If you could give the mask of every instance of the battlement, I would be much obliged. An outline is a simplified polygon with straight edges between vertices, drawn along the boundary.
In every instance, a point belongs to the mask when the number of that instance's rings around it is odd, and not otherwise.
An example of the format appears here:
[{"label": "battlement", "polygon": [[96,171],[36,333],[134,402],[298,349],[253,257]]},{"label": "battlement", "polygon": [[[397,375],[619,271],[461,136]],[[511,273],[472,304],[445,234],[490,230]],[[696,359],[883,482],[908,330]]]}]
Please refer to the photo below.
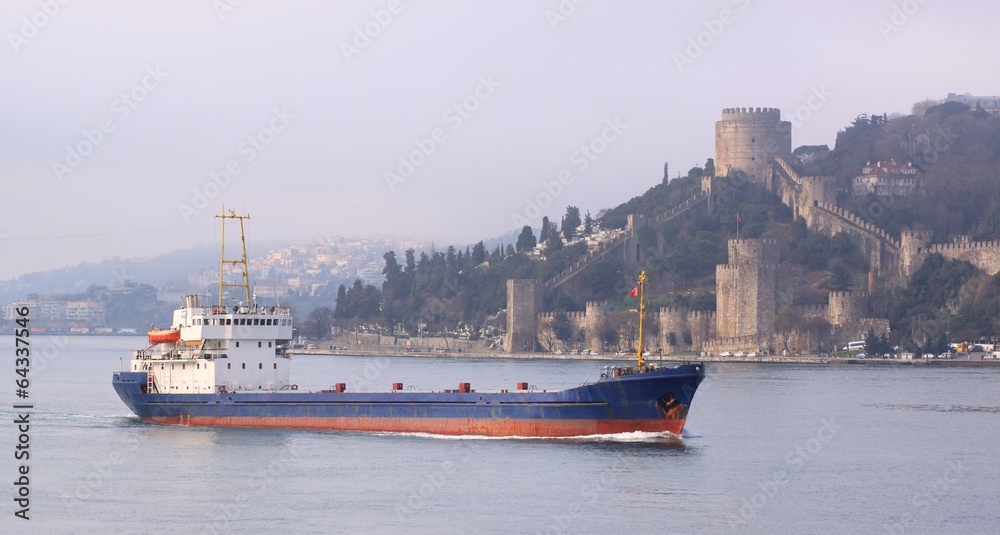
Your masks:
[{"label": "battlement", "polygon": [[775,156],[774,160],[785,172],[793,181],[800,182],[799,177],[797,173],[787,160],[779,156]]},{"label": "battlement", "polygon": [[815,206],[834,214],[860,228],[868,232],[877,236],[887,242],[893,247],[897,249],[901,247],[901,242],[889,234],[884,230],[853,213],[830,203],[821,202],[817,202]]},{"label": "battlement", "polygon": [[995,251],[1000,252],[1000,241],[989,241],[985,242],[960,242],[945,244],[936,244],[928,246],[927,253],[946,253],[982,251],[987,252],[991,252]]},{"label": "battlement", "polygon": [[[567,312],[562,312],[570,322],[581,322],[586,319],[586,313],[581,311],[565,311]],[[538,314],[539,321],[546,320],[554,320],[561,312],[543,312]]]},{"label": "battlement", "polygon": [[722,113],[724,118],[729,119],[738,118],[742,116],[765,117],[772,117],[776,119],[780,119],[780,109],[776,108],[752,108],[754,107],[744,108],[725,108]]},{"label": "battlement", "polygon": [[747,238],[749,239],[729,240],[728,245],[728,264],[733,266],[750,264],[755,266],[774,265],[779,263],[780,248],[777,241],[773,239]]},{"label": "battlement", "polygon": [[802,316],[807,318],[814,317],[825,317],[828,313],[828,305],[801,305],[794,307]]},{"label": "battlement", "polygon": [[901,238],[909,240],[921,240],[928,239],[931,237],[929,232],[923,231],[915,231],[907,230],[901,232]]},{"label": "battlement", "polygon": [[742,239],[730,239],[728,243],[735,245],[753,245],[760,244],[777,245],[777,239],[761,238],[744,238]]},{"label": "battlement", "polygon": [[608,308],[608,301],[588,301],[585,307],[586,313],[591,314],[600,314],[605,312]]},{"label": "battlement", "polygon": [[871,296],[868,292],[862,291],[858,292],[848,291],[830,291],[829,294],[829,298],[831,301],[837,299],[867,299]]},{"label": "battlement", "polygon": [[694,322],[701,321],[714,321],[717,314],[713,311],[691,311],[689,314],[689,319]]},{"label": "battlement", "polygon": [[661,307],[658,312],[661,315],[682,315],[687,313],[688,309],[684,307]]}]

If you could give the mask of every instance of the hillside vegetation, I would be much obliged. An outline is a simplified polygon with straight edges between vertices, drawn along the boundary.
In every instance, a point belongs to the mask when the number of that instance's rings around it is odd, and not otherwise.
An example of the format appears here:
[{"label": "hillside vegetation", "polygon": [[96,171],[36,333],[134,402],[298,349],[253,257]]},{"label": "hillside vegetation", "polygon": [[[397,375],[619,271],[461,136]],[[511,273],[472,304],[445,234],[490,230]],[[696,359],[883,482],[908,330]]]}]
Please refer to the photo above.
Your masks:
[{"label": "hillside vegetation", "polygon": [[[839,133],[833,151],[824,146],[801,147],[793,153],[801,174],[835,176],[838,182],[838,203],[897,236],[902,229],[930,230],[936,242],[945,242],[958,235],[969,234],[975,239],[1000,239],[1000,183],[995,176],[1000,167],[1000,120],[957,103],[930,106],[924,113],[906,116],[862,115]],[[651,306],[684,306],[698,311],[715,309],[715,266],[727,262],[727,241],[735,237],[776,239],[781,246],[781,261],[793,275],[794,304],[823,304],[828,292],[866,288],[868,263],[857,240],[847,235],[827,236],[810,232],[775,195],[738,177],[716,180],[714,191],[719,193],[711,216],[700,208],[655,227],[639,228],[637,234],[646,259]],[[356,284],[339,288],[336,310],[325,312],[342,324],[413,333],[423,328],[432,333],[463,330],[475,336],[506,304],[506,279],[517,278],[549,279],[586,253],[584,244],[565,245],[579,219],[579,209],[570,206],[562,221],[574,223],[566,229],[546,220],[538,237],[527,227],[516,244],[487,251],[481,244],[464,251],[433,252],[415,257],[413,251],[405,251],[402,262],[393,251],[385,254],[385,282],[381,288]],[[968,264],[931,257],[906,288],[878,290],[876,315],[890,319],[893,342],[920,343],[948,332],[971,336],[996,332],[1000,305],[1000,279],[987,277]],[[591,265],[577,279],[546,295],[545,309],[555,311],[583,310],[587,300],[609,300],[620,308],[635,306],[627,296],[638,274],[618,260],[608,258]],[[630,212],[653,218],[701,192],[701,177],[715,172],[711,158],[704,166],[691,168],[686,176],[658,183],[643,194],[597,214],[592,226],[605,229],[624,229]],[[912,163],[920,169],[927,187],[909,198],[890,200],[851,196],[851,180],[867,162],[893,159]],[[545,244],[542,256],[528,254],[535,242]],[[589,215],[585,235],[592,230]]]}]

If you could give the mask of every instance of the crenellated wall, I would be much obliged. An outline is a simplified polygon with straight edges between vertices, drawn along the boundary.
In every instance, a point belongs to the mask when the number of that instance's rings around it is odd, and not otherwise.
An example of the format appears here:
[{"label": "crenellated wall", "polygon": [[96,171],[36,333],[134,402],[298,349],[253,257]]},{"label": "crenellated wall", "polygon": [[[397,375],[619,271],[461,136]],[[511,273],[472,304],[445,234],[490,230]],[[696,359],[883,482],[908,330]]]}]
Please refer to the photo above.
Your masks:
[{"label": "crenellated wall", "polygon": [[[660,343],[665,353],[670,353],[695,349],[716,337],[716,313],[711,311],[691,311],[682,307],[662,307],[657,314],[657,319],[659,323],[659,335]],[[685,334],[691,337],[691,345],[684,342]],[[670,333],[674,333],[675,343],[670,343]]]},{"label": "crenellated wall", "polygon": [[950,244],[935,244],[928,247],[923,255],[918,255],[914,264],[921,264],[927,255],[937,253],[948,259],[966,261],[974,265],[988,275],[992,276],[1000,272],[1000,242],[996,241],[982,242],[972,242],[964,241]]},{"label": "crenellated wall", "polygon": [[794,217],[802,217],[810,228],[814,228],[814,208],[819,204],[828,204],[836,202],[836,181],[835,177],[815,176],[800,176],[784,156],[778,155],[774,157],[771,179],[767,184],[769,189],[774,192],[782,199],[783,203],[792,208]]},{"label": "crenellated wall", "polygon": [[827,320],[829,316],[829,309],[828,305],[800,305],[794,307],[795,309],[803,319],[822,319]]},{"label": "crenellated wall", "polygon": [[832,326],[848,325],[860,319],[868,316],[870,312],[870,295],[866,292],[855,292],[847,291],[845,292],[830,292],[828,308],[829,312],[827,319]]}]

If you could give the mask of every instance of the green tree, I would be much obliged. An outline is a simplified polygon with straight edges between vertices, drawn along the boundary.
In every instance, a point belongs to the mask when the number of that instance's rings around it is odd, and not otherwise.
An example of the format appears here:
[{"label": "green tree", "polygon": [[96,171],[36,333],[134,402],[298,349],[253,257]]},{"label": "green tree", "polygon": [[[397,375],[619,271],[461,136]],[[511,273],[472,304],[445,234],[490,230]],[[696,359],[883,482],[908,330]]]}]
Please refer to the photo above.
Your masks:
[{"label": "green tree", "polygon": [[529,251],[537,245],[535,237],[531,228],[529,225],[525,225],[518,237],[516,243],[516,248],[517,252],[521,253]]},{"label": "green tree", "polygon": [[480,241],[481,242],[476,243],[472,250],[471,256],[472,260],[472,265],[477,266],[483,263],[486,259],[486,252],[484,242]]},{"label": "green tree", "polygon": [[553,318],[553,325],[552,327],[556,338],[564,343],[569,342],[573,336],[573,332],[568,318],[565,312],[557,312]]},{"label": "green tree", "polygon": [[563,235],[567,241],[571,240],[576,230],[582,223],[579,208],[575,206],[568,206],[565,214],[562,220]]},{"label": "green tree", "polygon": [[334,321],[334,311],[329,307],[321,307],[311,311],[301,328],[303,334],[308,338],[316,340],[326,340],[330,338]]}]

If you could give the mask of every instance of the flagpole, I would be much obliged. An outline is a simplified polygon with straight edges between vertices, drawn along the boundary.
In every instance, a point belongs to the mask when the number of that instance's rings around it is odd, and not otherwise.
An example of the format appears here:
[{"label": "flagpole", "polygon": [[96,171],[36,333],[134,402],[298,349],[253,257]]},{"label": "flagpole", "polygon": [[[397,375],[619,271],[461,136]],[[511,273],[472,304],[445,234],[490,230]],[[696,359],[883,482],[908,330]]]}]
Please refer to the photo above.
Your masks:
[{"label": "flagpole", "polygon": [[644,303],[644,288],[646,277],[644,269],[643,269],[640,274],[638,281],[639,296],[639,336],[638,345],[637,366],[637,370],[641,371],[644,363],[643,352],[644,352],[643,335]]}]

